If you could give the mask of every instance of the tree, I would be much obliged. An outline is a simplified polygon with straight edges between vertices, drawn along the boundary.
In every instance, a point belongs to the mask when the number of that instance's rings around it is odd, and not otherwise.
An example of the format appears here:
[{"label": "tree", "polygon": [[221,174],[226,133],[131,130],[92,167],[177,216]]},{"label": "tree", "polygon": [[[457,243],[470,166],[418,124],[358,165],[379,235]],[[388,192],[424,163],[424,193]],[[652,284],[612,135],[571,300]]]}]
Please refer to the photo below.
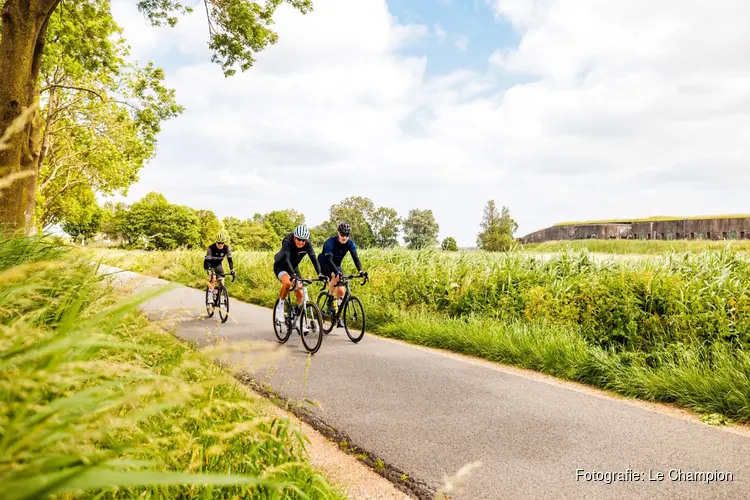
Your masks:
[{"label": "tree", "polygon": [[318,238],[324,240],[336,233],[338,226],[341,222],[348,222],[352,228],[352,238],[360,248],[377,247],[389,247],[398,245],[398,232],[402,222],[397,213],[394,209],[383,207],[376,208],[373,202],[368,198],[356,196],[349,197],[337,204],[332,205],[329,210],[329,219],[313,229],[314,239]]},{"label": "tree", "polygon": [[456,240],[452,237],[448,237],[443,240],[443,241],[441,245],[441,249],[444,251],[458,251],[458,248]]},{"label": "tree", "polygon": [[514,244],[514,234],[518,227],[517,223],[512,219],[508,208],[503,206],[501,212],[498,212],[494,200],[489,200],[484,210],[483,219],[481,225],[482,231],[478,234],[477,243],[479,248],[488,251],[504,251],[510,249]]},{"label": "tree", "polygon": [[99,232],[102,221],[102,210],[97,204],[95,199],[92,194],[91,198],[83,200],[76,200],[72,203],[76,204],[62,222],[61,226],[64,232],[68,234],[76,240],[80,237],[85,239],[89,239]]},{"label": "tree", "polygon": [[398,246],[398,238],[399,228],[402,222],[397,213],[394,209],[384,207],[380,207],[372,213],[370,220],[370,224],[374,237],[374,246],[382,248],[386,248]]},{"label": "tree", "polygon": [[199,224],[200,238],[203,246],[206,247],[215,242],[215,239],[218,233],[224,230],[223,225],[212,211],[208,210],[197,210],[196,215],[198,216]]},{"label": "tree", "polygon": [[254,218],[242,221],[234,217],[226,217],[223,222],[229,237],[231,248],[239,250],[264,251],[275,249],[280,246],[280,239],[271,226],[267,223],[262,223]]},{"label": "tree", "polygon": [[310,235],[311,241],[314,247],[322,247],[326,240],[332,236],[336,233],[336,226],[332,227],[331,221],[324,221],[324,222],[314,227],[310,227]]},{"label": "tree", "polygon": [[409,212],[409,215],[403,223],[405,236],[404,238],[408,248],[419,249],[433,247],[438,243],[437,237],[439,232],[439,226],[435,220],[432,210],[424,210],[414,209]]},{"label": "tree", "polygon": [[[3,193],[0,203],[0,223],[4,231],[28,230],[31,226],[36,200],[37,181],[40,165],[42,124],[37,110],[40,100],[38,84],[51,16],[62,6],[69,8],[72,4],[109,7],[109,0],[5,0],[2,5],[2,36],[0,40],[0,137],[18,117],[31,110],[30,119],[22,131],[12,136],[7,148],[0,152],[0,179],[15,173],[19,176]],[[226,77],[234,74],[238,66],[243,72],[253,66],[255,53],[276,42],[278,37],[270,28],[276,8],[282,3],[288,3],[303,13],[312,11],[311,0],[268,0],[264,6],[245,0],[205,1],[206,11],[209,21],[209,47],[213,53],[212,61],[221,65]],[[137,5],[152,25],[176,24],[177,16],[191,10],[189,0],[139,0]],[[89,39],[94,44],[108,42],[93,32]]]},{"label": "tree", "polygon": [[128,187],[138,179],[138,172],[155,154],[156,139],[162,121],[180,114],[182,108],[175,103],[174,90],[162,86],[164,72],[150,63],[144,68],[124,62],[128,52],[127,42],[120,36],[121,29],[113,20],[106,2],[93,3],[73,3],[50,17],[48,39],[52,41],[42,59],[40,96],[45,104],[41,112],[43,128],[39,160],[39,173],[34,220],[39,229],[52,225],[64,216],[65,199],[87,189],[106,195],[127,194]]},{"label": "tree", "polygon": [[107,201],[102,208],[102,219],[100,231],[111,239],[116,240],[124,239],[129,243],[133,243],[128,240],[125,233],[125,229],[127,221],[128,209],[122,201],[116,204]]},{"label": "tree", "polygon": [[257,222],[268,223],[276,234],[282,238],[294,230],[297,226],[305,223],[305,216],[292,209],[285,209],[287,210],[274,211],[270,212]]},{"label": "tree", "polygon": [[375,208],[373,203],[370,199],[363,197],[356,196],[346,198],[342,202],[332,205],[329,210],[330,217],[326,227],[327,231],[331,236],[336,233],[338,226],[341,222],[347,222],[351,225],[352,231],[352,239],[354,239],[358,247],[365,248],[373,246],[374,242],[374,236],[370,221]]},{"label": "tree", "polygon": [[192,209],[188,207],[169,204],[162,194],[152,192],[131,206],[126,218],[125,233],[129,241],[133,242],[145,237],[156,249],[174,249],[182,246],[192,248],[201,246],[200,222],[197,213]]}]

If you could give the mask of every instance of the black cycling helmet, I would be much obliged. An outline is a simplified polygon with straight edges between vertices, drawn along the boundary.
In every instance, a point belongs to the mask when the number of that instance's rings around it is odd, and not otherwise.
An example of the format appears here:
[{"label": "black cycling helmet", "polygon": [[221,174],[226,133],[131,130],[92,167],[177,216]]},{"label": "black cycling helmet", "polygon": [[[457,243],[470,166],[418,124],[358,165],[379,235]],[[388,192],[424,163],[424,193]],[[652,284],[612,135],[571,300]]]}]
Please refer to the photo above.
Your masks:
[{"label": "black cycling helmet", "polygon": [[338,227],[338,232],[343,236],[349,236],[351,233],[351,227],[349,223],[345,222],[342,222]]}]

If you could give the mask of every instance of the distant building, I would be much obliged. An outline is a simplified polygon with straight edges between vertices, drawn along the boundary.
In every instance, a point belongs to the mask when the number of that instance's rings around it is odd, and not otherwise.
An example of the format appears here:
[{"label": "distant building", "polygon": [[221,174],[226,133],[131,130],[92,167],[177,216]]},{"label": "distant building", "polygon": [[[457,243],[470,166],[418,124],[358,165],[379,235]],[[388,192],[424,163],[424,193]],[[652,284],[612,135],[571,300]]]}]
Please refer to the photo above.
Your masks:
[{"label": "distant building", "polygon": [[629,239],[652,240],[721,240],[750,239],[750,216],[711,217],[635,219],[631,221],[602,221],[558,224],[526,235],[520,239],[524,243],[538,243],[548,241],[588,239]]}]

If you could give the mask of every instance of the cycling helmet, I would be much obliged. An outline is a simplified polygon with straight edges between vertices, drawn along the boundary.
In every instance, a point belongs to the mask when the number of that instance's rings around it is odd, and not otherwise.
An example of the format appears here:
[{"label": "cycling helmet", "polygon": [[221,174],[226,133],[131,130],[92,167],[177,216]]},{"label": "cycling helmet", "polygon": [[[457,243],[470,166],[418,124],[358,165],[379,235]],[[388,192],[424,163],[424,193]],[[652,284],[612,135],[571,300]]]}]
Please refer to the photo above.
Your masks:
[{"label": "cycling helmet", "polygon": [[351,227],[349,223],[346,222],[342,222],[338,227],[338,232],[343,236],[349,236],[351,232]]},{"label": "cycling helmet", "polygon": [[224,234],[222,233],[218,233],[216,237],[216,243],[225,243],[225,241],[226,239]]},{"label": "cycling helmet", "polygon": [[308,229],[306,225],[301,225],[297,226],[294,232],[294,236],[301,240],[305,240],[309,239],[310,234]]}]

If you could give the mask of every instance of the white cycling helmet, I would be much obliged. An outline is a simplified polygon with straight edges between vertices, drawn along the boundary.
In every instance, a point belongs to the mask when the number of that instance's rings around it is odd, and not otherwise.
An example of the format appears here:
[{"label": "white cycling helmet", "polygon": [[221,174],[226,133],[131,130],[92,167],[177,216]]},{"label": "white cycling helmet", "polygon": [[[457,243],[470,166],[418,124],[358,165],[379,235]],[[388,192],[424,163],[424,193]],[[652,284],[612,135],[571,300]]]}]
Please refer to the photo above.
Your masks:
[{"label": "white cycling helmet", "polygon": [[308,229],[306,225],[301,225],[297,226],[294,232],[294,236],[301,240],[305,240],[309,239],[310,234]]}]

